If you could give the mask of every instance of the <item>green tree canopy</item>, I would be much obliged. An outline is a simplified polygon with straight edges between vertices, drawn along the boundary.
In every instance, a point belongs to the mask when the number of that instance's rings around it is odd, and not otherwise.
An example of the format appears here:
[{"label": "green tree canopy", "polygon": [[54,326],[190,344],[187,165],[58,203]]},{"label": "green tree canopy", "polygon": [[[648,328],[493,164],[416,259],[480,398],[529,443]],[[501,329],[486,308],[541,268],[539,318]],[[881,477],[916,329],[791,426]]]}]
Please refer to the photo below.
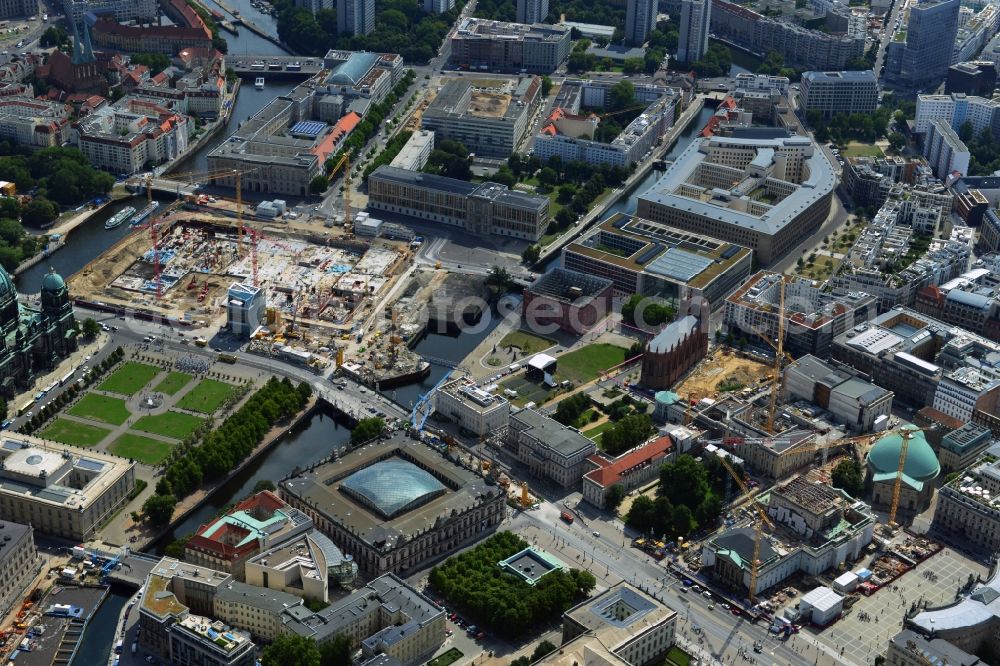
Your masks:
[{"label": "green tree canopy", "polygon": [[314,640],[306,637],[294,635],[279,635],[263,651],[261,658],[261,666],[321,666],[321,653]]},{"label": "green tree canopy", "polygon": [[381,418],[375,417],[361,419],[354,428],[351,433],[351,437],[352,443],[358,443],[367,441],[381,434],[385,428],[385,423]]}]

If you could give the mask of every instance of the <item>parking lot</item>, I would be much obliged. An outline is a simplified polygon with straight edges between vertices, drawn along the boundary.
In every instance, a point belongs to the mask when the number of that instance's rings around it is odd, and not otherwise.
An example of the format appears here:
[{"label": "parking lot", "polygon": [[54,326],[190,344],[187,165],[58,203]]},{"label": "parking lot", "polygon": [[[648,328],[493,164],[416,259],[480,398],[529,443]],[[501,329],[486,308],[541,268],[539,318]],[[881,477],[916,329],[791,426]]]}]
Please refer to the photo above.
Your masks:
[{"label": "parking lot", "polygon": [[[912,602],[925,602],[931,606],[944,604],[954,600],[957,589],[966,583],[969,574],[986,575],[986,567],[959,554],[949,548],[945,548],[899,578],[892,584],[879,590],[870,597],[862,597],[840,620],[825,630],[803,629],[803,633],[815,633],[818,640],[842,653],[847,661],[859,663],[874,663],[875,656],[884,652],[889,639],[901,630],[904,617]],[[871,617],[864,622],[858,617],[864,613]]]}]

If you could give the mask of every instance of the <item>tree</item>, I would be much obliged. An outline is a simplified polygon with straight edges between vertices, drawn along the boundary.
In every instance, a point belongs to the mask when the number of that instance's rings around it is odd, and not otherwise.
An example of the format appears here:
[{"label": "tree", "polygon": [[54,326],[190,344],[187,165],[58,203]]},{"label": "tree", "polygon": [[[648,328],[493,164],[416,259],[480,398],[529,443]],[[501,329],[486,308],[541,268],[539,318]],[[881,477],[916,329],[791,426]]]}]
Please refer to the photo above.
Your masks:
[{"label": "tree", "polygon": [[536,245],[530,245],[523,250],[522,255],[522,261],[526,264],[534,264],[539,260],[541,252],[540,246]]},{"label": "tree", "polygon": [[864,491],[864,479],[862,472],[861,465],[856,461],[852,459],[845,459],[838,463],[833,470],[831,475],[832,485],[836,488],[841,488],[850,495],[855,498],[860,498]]},{"label": "tree", "polygon": [[252,492],[254,494],[265,491],[275,491],[276,487],[274,483],[269,479],[260,479],[254,486]]},{"label": "tree", "polygon": [[555,650],[556,646],[548,640],[542,640],[536,647],[532,653],[530,660],[531,664],[536,661]]},{"label": "tree", "polygon": [[613,484],[607,491],[605,497],[605,504],[607,509],[613,513],[617,513],[617,510],[627,494],[624,488],[621,484]]},{"label": "tree", "polygon": [[887,138],[892,150],[898,152],[906,145],[906,139],[904,135],[898,132],[891,132]]},{"label": "tree", "polygon": [[367,441],[380,435],[385,430],[385,423],[381,418],[375,417],[361,419],[352,431],[351,436],[352,443],[359,443]]},{"label": "tree", "polygon": [[314,177],[310,183],[310,192],[317,195],[321,194],[327,190],[329,186],[329,180],[322,174]]},{"label": "tree", "polygon": [[623,72],[627,74],[635,74],[644,71],[645,65],[643,58],[627,58],[623,61],[622,66]]},{"label": "tree", "polygon": [[351,666],[351,638],[345,634],[337,634],[332,641],[324,644],[320,649],[322,666]]},{"label": "tree", "polygon": [[635,90],[633,84],[627,80],[622,80],[611,87],[607,94],[606,105],[610,110],[617,110],[625,108],[635,103]]},{"label": "tree", "polygon": [[269,645],[264,649],[261,659],[262,666],[289,666],[293,664],[297,666],[321,666],[321,653],[314,640],[306,637],[294,635],[280,635]]},{"label": "tree", "polygon": [[153,525],[158,527],[166,525],[170,522],[178,499],[172,495],[161,495],[157,494],[149,497],[143,505],[143,511]]},{"label": "tree", "polygon": [[81,325],[81,330],[84,336],[91,339],[97,336],[101,330],[99,325],[93,318],[89,317],[84,319]]},{"label": "tree", "polygon": [[553,83],[551,79],[548,75],[541,76],[541,90],[543,97],[547,97],[549,94],[553,86]]},{"label": "tree", "polygon": [[537,177],[539,182],[546,187],[550,187],[558,182],[559,176],[554,168],[547,166],[539,172]]},{"label": "tree", "polygon": [[134,64],[147,66],[153,74],[161,72],[171,66],[169,57],[165,54],[144,52],[131,55],[131,62]]},{"label": "tree", "polygon": [[54,220],[58,217],[59,211],[58,206],[53,202],[43,197],[36,197],[24,207],[22,218],[24,223],[34,227],[40,227],[46,225]]},{"label": "tree", "polygon": [[505,267],[494,265],[489,271],[485,280],[486,285],[500,289],[507,289],[513,282],[513,278]]}]

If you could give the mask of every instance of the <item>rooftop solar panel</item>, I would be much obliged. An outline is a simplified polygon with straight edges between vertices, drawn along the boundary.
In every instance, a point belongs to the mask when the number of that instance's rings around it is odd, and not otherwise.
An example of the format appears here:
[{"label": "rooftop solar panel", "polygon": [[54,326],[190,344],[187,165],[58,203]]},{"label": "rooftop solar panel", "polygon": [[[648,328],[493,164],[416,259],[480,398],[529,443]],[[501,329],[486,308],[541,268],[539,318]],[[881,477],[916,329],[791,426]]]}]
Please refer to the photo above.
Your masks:
[{"label": "rooftop solar panel", "polygon": [[290,132],[294,134],[304,135],[316,137],[326,129],[326,123],[315,121],[301,121],[292,126]]}]

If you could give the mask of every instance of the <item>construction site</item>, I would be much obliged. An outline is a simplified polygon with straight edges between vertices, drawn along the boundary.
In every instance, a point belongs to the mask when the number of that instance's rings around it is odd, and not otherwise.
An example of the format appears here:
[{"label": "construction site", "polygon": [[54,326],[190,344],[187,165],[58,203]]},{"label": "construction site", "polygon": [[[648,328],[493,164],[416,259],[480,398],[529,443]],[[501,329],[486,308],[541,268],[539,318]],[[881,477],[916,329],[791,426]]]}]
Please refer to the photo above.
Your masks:
[{"label": "construction site", "polygon": [[723,393],[751,389],[756,390],[772,381],[774,374],[774,367],[750,356],[720,346],[698,364],[673,391],[682,396],[695,395],[701,397],[717,397]]}]

